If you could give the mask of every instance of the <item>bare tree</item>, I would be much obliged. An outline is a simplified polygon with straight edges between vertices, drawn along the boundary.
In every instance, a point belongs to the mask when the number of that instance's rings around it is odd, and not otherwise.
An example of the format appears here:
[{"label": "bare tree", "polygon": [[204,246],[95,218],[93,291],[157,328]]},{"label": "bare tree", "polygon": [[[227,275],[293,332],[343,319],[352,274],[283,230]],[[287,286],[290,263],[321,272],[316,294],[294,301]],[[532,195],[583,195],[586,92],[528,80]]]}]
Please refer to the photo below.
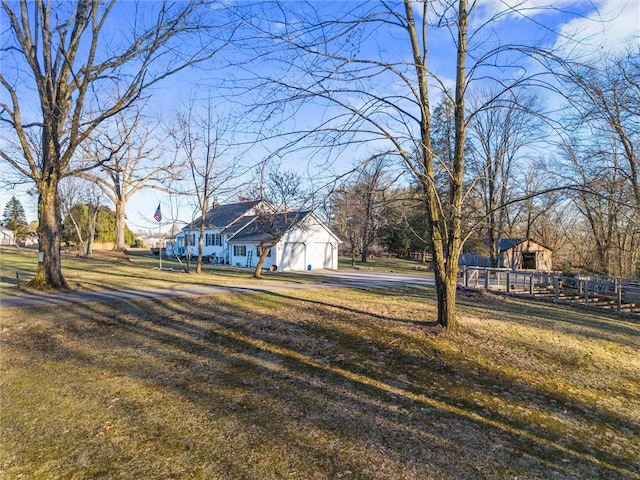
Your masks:
[{"label": "bare tree", "polygon": [[585,187],[577,190],[571,197],[576,207],[585,221],[586,231],[590,232],[591,255],[585,255],[585,266],[589,269],[606,275],[627,275],[632,276],[637,272],[638,244],[638,232],[640,225],[640,215],[634,201],[634,193],[621,165],[623,155],[617,155],[613,144],[609,154],[602,156],[596,151],[583,152],[568,145],[566,153],[572,165],[571,173],[581,179]]},{"label": "bare tree", "polygon": [[[0,82],[8,100],[0,103],[0,120],[10,127],[15,139],[16,149],[1,149],[0,157],[21,175],[34,181],[39,195],[38,207],[40,262],[30,286],[45,288],[67,288],[60,262],[61,201],[58,188],[61,179],[101,165],[110,160],[110,151],[90,165],[76,164],[78,148],[104,122],[129,107],[160,81],[187,67],[211,58],[227,42],[223,37],[229,31],[207,25],[207,1],[193,1],[182,3],[159,2],[146,4],[143,16],[134,3],[96,0],[61,2],[45,0],[11,2],[2,0],[3,29],[2,36],[3,69],[0,75]],[[122,30],[122,18],[128,14],[135,17],[128,32],[117,35],[118,41],[111,41],[113,28]],[[39,106],[33,112],[26,106],[34,102]]]},{"label": "bare tree", "polygon": [[101,164],[99,173],[94,170],[81,173],[82,177],[96,184],[114,205],[116,220],[115,251],[125,251],[126,209],[129,201],[134,194],[144,189],[150,188],[166,191],[182,165],[174,158],[167,155],[166,148],[158,136],[158,125],[145,124],[141,109],[136,109],[130,119],[125,111],[120,112],[94,137],[90,138],[82,148],[84,155],[83,159],[90,164],[100,163],[100,159],[106,151],[110,152],[110,160]]},{"label": "bare tree", "polygon": [[93,255],[93,247],[96,231],[96,226],[99,212],[104,198],[100,189],[96,184],[80,180],[74,177],[67,177],[61,182],[60,187],[62,201],[62,210],[65,220],[71,220],[79,242],[78,254],[91,259]]},{"label": "bare tree", "polygon": [[565,70],[561,77],[569,87],[568,98],[573,109],[569,116],[573,129],[572,137],[575,143],[579,137],[584,148],[592,139],[596,139],[591,148],[597,144],[599,138],[606,138],[604,146],[607,150],[599,150],[601,154],[606,154],[610,147],[614,146],[619,162],[618,167],[631,187],[636,204],[640,206],[640,155],[638,154],[640,138],[640,89],[640,48],[636,47],[623,55],[612,59],[606,58],[589,66],[585,65],[576,66],[564,63]]},{"label": "bare tree", "polygon": [[[538,101],[534,95],[523,95],[519,98],[506,98],[502,101],[489,102],[497,94],[493,92],[486,92],[472,97],[473,109],[476,113],[470,122],[469,140],[473,145],[469,170],[477,180],[476,184],[482,203],[489,249],[489,254],[492,267],[497,267],[500,253],[500,240],[503,235],[507,214],[508,202],[514,198],[513,176],[516,162],[521,151],[540,139],[543,129],[541,123],[535,115]],[[545,173],[538,170],[539,175]]]},{"label": "bare tree", "polygon": [[69,177],[64,179],[60,182],[61,206],[61,212],[64,219],[69,219],[73,226],[79,241],[79,248],[82,253],[86,252],[86,242],[81,223],[81,219],[76,217],[74,214],[74,207],[82,202],[82,190],[83,188],[82,181],[77,178]]},{"label": "bare tree", "polygon": [[[428,237],[433,254],[438,310],[438,323],[448,329],[456,327],[456,294],[459,256],[466,237],[471,233],[466,230],[465,207],[471,182],[466,176],[468,164],[465,154],[467,127],[475,112],[467,109],[467,97],[474,82],[496,84],[496,100],[522,85],[535,83],[532,71],[524,65],[537,50],[531,45],[507,44],[496,35],[503,18],[520,13],[519,7],[493,2],[487,9],[483,2],[462,0],[413,2],[405,0],[401,3],[381,2],[345,2],[339,8],[333,3],[327,8],[323,3],[299,4],[292,10],[285,1],[261,8],[264,12],[238,7],[239,16],[270,42],[267,48],[276,52],[261,85],[267,88],[257,92],[261,120],[276,119],[302,109],[305,102],[316,107],[320,113],[313,127],[298,130],[290,148],[297,154],[303,144],[327,154],[372,145],[397,157],[404,165],[412,181],[420,187],[428,220]],[[451,158],[440,158],[435,150],[432,102],[440,95],[449,97],[452,110]],[[431,34],[443,42],[449,41],[451,63],[445,73],[437,74],[428,57]],[[269,13],[271,22],[263,22],[265,12]],[[282,72],[274,72],[275,65],[282,65]]]},{"label": "bare tree", "polygon": [[345,185],[336,189],[332,195],[332,201],[331,224],[336,233],[349,243],[351,262],[352,267],[356,267],[356,258],[360,240],[361,222],[363,218],[361,205],[358,201],[356,192],[350,185]]},{"label": "bare tree", "polygon": [[568,140],[563,144],[565,162],[562,166],[566,174],[580,179],[583,187],[571,196],[577,209],[581,212],[586,228],[591,234],[592,256],[584,255],[585,266],[600,273],[624,275],[637,274],[639,251],[637,236],[640,228],[640,162],[638,153],[640,141],[640,84],[636,79],[640,74],[640,51],[637,47],[613,58],[601,57],[589,65],[576,66],[562,64],[563,70],[559,72],[568,89],[567,97],[570,102],[565,119]]},{"label": "bare tree", "polygon": [[386,174],[386,158],[376,156],[369,161],[364,163],[352,184],[345,184],[335,192],[333,203],[334,226],[337,227],[337,232],[348,240],[351,245],[352,266],[355,266],[355,251],[359,248],[362,262],[366,263],[371,246],[378,238],[378,234],[383,222],[382,218],[384,209],[385,193],[390,186],[391,181]]},{"label": "bare tree", "polygon": [[238,162],[230,156],[231,152],[230,131],[228,120],[215,118],[213,101],[209,98],[205,106],[203,114],[199,115],[195,112],[195,106],[193,100],[187,111],[179,116],[178,127],[174,134],[179,148],[184,153],[191,182],[188,193],[194,194],[197,207],[197,215],[199,234],[196,273],[201,273],[202,269],[207,214],[216,197],[227,194],[237,187],[232,183],[238,172]]},{"label": "bare tree", "polygon": [[88,258],[92,258],[93,254],[93,245],[95,237],[95,233],[98,216],[103,198],[102,192],[96,184],[89,184],[85,190],[85,201],[87,205],[89,214],[89,234],[87,240],[85,255]]},{"label": "bare tree", "polygon": [[303,209],[309,198],[303,188],[300,175],[290,171],[280,171],[277,167],[273,167],[265,176],[264,167],[260,171],[257,183],[249,193],[249,199],[261,201],[254,207],[257,219],[242,233],[249,234],[255,233],[258,237],[258,260],[253,275],[256,279],[262,277],[262,268],[273,247],[283,238],[292,227],[301,224],[311,211]]}]

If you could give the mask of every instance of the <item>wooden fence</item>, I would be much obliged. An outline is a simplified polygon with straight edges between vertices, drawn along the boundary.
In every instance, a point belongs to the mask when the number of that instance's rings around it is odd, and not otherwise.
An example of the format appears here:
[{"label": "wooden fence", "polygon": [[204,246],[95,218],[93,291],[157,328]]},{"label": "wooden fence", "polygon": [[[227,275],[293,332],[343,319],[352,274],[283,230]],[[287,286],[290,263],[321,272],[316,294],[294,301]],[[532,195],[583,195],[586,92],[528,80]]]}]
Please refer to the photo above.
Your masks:
[{"label": "wooden fence", "polygon": [[549,298],[558,303],[569,303],[604,308],[621,312],[640,314],[640,282],[602,277],[592,277],[566,276],[556,272],[524,271],[479,267],[464,267],[460,273],[460,284],[467,288],[471,288],[501,291],[507,294]]}]

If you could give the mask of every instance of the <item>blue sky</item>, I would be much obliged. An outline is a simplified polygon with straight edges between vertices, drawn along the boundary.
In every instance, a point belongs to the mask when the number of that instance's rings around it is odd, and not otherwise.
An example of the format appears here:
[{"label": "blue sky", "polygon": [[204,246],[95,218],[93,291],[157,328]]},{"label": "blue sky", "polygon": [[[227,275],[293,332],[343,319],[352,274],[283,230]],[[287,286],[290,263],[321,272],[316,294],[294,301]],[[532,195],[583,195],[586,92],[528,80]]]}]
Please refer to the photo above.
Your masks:
[{"label": "blue sky", "polygon": [[[478,14],[474,19],[472,26],[480,25],[499,11],[506,12],[509,6],[517,7],[518,12],[505,14],[500,22],[482,31],[484,47],[494,42],[521,42],[525,39],[534,39],[548,47],[552,45],[585,58],[614,53],[637,42],[640,29],[640,0],[557,0],[551,6],[545,0],[480,0]],[[236,78],[245,78],[248,74],[245,70],[228,67],[224,70],[201,68],[181,73],[154,89],[154,96],[151,101],[156,113],[166,119],[172,118],[176,106],[186,103],[192,97],[201,97],[212,92],[216,96],[216,86]],[[148,190],[135,195],[127,207],[129,226],[134,230],[158,230],[152,216],[160,202],[165,219],[175,216],[188,221],[192,208],[188,199],[177,200],[155,190]],[[452,85],[455,59],[448,34],[434,34],[430,40],[430,63],[447,85]],[[371,52],[377,49],[384,55],[399,52],[398,39],[379,28],[363,48]],[[283,166],[311,176],[327,172],[317,170],[322,167],[321,157],[284,157]],[[127,2],[118,2],[117,25],[110,31],[108,41],[113,42],[130,27],[135,15]],[[25,195],[25,187],[14,190],[0,189],[1,209],[13,194],[21,200],[30,220],[36,219],[35,200]],[[310,124],[316,116],[324,113],[308,106],[295,116],[286,116],[281,127],[285,130]],[[258,163],[277,147],[277,142],[271,141],[242,152],[246,164]],[[331,174],[350,167],[362,150],[342,151],[343,157],[333,164]],[[315,2],[315,6],[324,11],[348,9],[356,2]],[[222,96],[218,99],[220,112],[233,112],[236,106],[229,98],[222,100]],[[245,53],[231,50],[224,54],[233,62],[233,54],[246,61]],[[272,28],[284,28],[274,11]],[[394,86],[381,84],[380,91]],[[258,68],[269,69],[271,65],[262,65]],[[2,164],[4,177],[8,167]],[[153,3],[141,2],[142,8]],[[295,6],[295,2],[286,2],[290,6]],[[37,111],[37,105],[30,106]]]}]

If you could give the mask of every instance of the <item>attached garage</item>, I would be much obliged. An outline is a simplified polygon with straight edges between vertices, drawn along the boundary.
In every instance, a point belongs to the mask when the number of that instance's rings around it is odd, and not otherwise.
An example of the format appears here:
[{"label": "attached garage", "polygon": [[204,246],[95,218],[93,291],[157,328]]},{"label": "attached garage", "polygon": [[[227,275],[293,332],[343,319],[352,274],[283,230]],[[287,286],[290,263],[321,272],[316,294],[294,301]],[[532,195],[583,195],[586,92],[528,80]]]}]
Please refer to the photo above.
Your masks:
[{"label": "attached garage", "polygon": [[[235,249],[232,263],[250,267],[256,266],[258,261],[258,252],[262,250],[262,246],[269,244],[273,246],[269,256],[261,268],[270,268],[280,271],[305,271],[310,266],[312,270],[323,269],[338,269],[337,247],[341,240],[317,217],[310,212],[293,212],[275,214],[269,218],[270,222],[254,222],[249,224],[230,239],[228,243],[231,248],[246,251],[246,257],[242,257],[239,261],[235,261]],[[264,231],[263,224],[271,226],[271,230]]]},{"label": "attached garage", "polygon": [[279,268],[282,270],[304,270],[306,267],[306,247],[304,243],[300,242],[285,242],[283,246],[282,255],[281,255]]},{"label": "attached garage", "polygon": [[308,246],[308,264],[312,266],[313,269],[335,269],[333,259],[335,249],[331,242],[314,242]]}]

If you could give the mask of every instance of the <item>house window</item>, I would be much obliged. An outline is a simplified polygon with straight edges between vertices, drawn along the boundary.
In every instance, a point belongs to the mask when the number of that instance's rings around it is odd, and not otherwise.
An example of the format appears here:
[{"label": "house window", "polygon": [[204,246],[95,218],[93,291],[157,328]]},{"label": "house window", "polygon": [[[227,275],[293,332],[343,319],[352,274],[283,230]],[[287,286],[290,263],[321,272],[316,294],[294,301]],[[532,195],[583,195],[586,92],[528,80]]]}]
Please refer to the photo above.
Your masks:
[{"label": "house window", "polygon": [[[260,256],[263,249],[264,248],[258,247],[257,246],[256,252],[256,256],[258,257]],[[273,248],[271,248],[267,254],[266,258],[271,258],[272,256],[272,252]]]},{"label": "house window", "polygon": [[218,233],[206,233],[205,236],[205,246],[222,246],[222,236]]},{"label": "house window", "polygon": [[234,245],[233,249],[234,255],[235,256],[246,256],[247,249],[246,245]]}]

